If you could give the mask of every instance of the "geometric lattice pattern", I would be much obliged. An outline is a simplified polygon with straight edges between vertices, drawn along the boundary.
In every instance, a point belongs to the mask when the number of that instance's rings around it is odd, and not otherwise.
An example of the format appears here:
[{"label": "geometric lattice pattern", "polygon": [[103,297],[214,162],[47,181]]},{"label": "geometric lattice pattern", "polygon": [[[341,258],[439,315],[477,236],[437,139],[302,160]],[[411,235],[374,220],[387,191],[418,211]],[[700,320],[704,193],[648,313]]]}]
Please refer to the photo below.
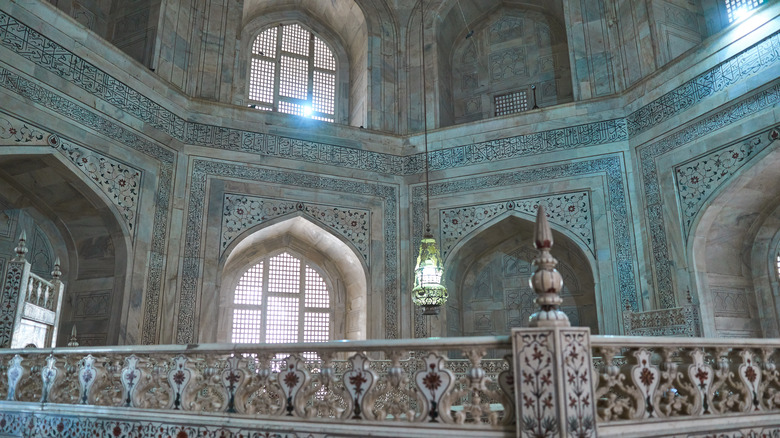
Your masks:
[{"label": "geometric lattice pattern", "polygon": [[762,0],[724,0],[728,17],[730,23],[744,16],[747,12],[756,8],[765,2]]},{"label": "geometric lattice pattern", "polygon": [[336,64],[334,55],[325,43],[308,30],[297,24],[275,26],[261,32],[253,43],[250,66],[248,90],[248,105],[254,108],[304,116],[319,120],[331,122],[335,121]]},{"label": "geometric lattice pattern", "polygon": [[526,91],[516,91],[501,95],[494,96],[495,108],[495,115],[499,116],[511,114],[528,110],[527,94]]},{"label": "geometric lattice pattern", "polygon": [[778,253],[776,257],[776,272],[779,279],[780,279],[780,253]]},{"label": "geometric lattice pattern", "polygon": [[272,257],[266,257],[246,271],[239,280],[234,293],[233,303],[231,343],[282,343],[307,342],[324,342],[330,340],[331,334],[330,330],[332,317],[330,288],[318,271],[304,261],[286,252]]}]

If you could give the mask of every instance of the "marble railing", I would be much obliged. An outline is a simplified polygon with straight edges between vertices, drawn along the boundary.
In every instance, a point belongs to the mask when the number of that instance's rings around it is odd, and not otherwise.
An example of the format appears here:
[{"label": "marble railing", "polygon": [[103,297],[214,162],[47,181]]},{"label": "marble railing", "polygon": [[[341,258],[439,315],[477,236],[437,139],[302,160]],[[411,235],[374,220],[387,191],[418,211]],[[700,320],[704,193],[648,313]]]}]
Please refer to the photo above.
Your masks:
[{"label": "marble railing", "polygon": [[[541,343],[520,342],[523,337],[541,333],[537,328],[513,330],[514,347],[508,336],[403,340],[352,341],[302,344],[218,344],[0,350],[0,411],[36,409],[98,415],[113,407],[114,418],[144,411],[158,421],[166,419],[182,425],[187,414],[251,421],[299,421],[324,432],[331,425],[383,425],[385,436],[407,436],[416,427],[419,436],[439,436],[446,431],[458,430],[481,436],[522,436],[570,436],[572,420],[553,419],[534,423],[533,416],[544,412],[531,406],[533,401],[571,404],[572,387],[548,399],[541,384],[538,393],[520,387],[534,379],[555,386],[555,379],[569,380],[572,361],[563,353],[567,347],[545,359]],[[780,373],[774,364],[780,359],[780,340],[750,340],[595,336],[590,338],[590,357],[593,367],[593,384],[585,386],[579,400],[595,400],[595,425],[582,420],[586,436],[667,436],[658,430],[668,429],[669,435],[686,423],[690,431],[725,431],[738,420],[743,426],[760,424],[759,432],[776,423],[780,429]],[[535,358],[558,367],[558,371],[536,366]],[[516,357],[522,382],[514,381]],[[486,351],[499,355],[503,359],[486,358]],[[516,411],[515,401],[519,392],[522,402]],[[0,412],[0,434],[6,423]],[[534,348],[530,354],[524,353],[531,344]]]},{"label": "marble railing", "polygon": [[[304,421],[402,423],[440,423],[444,425],[468,425],[469,430],[510,431],[514,429],[514,414],[510,340],[505,336],[395,341],[397,340],[262,345],[230,344],[75,348],[0,350],[0,371],[6,378],[0,380],[0,398],[8,401],[41,404],[87,405],[97,407],[135,408],[171,416],[176,411],[272,419],[299,419]],[[488,351],[506,353],[506,359],[483,359]],[[448,361],[447,355],[464,357]]]},{"label": "marble railing", "polygon": [[780,356],[780,339],[725,339],[653,337],[595,336],[591,338],[594,369],[594,381],[597,418],[600,427],[639,423],[658,424],[674,420],[706,420],[711,430],[719,430],[718,421],[724,426],[734,419],[754,415],[769,414],[775,417],[773,425],[780,431],[780,373],[776,366]]},{"label": "marble railing", "polygon": [[27,290],[25,296],[25,302],[42,308],[51,311],[57,311],[56,306],[59,300],[58,293],[58,288],[51,282],[31,272],[28,278]]}]

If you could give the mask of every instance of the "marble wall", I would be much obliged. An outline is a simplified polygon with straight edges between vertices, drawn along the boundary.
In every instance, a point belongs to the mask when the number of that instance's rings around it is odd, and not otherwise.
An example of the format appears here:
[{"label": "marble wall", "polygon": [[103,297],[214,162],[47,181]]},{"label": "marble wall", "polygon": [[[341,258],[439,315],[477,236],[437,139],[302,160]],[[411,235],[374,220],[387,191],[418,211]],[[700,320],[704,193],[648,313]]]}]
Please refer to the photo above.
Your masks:
[{"label": "marble wall", "polygon": [[[482,333],[481,315],[510,320],[524,317],[507,299],[522,283],[503,275],[504,255],[526,263],[530,260],[519,231],[532,219],[535,205],[545,204],[560,242],[561,268],[572,281],[566,308],[599,333],[705,334],[750,336],[771,334],[778,318],[772,296],[777,284],[759,262],[777,236],[770,213],[778,202],[774,183],[758,186],[767,194],[763,206],[736,204],[741,240],[731,223],[714,213],[707,232],[701,223],[722,204],[718,196],[760,178],[748,172],[777,150],[780,48],[780,5],[766,5],[757,17],[762,25],[752,32],[732,26],[709,38],[705,9],[676,2],[618,3],[624,16],[611,14],[601,2],[573,1],[550,4],[543,12],[566,23],[573,101],[509,116],[456,124],[444,109],[457,99],[447,97],[446,50],[437,43],[450,34],[431,34],[427,69],[432,86],[426,88],[432,114],[428,141],[431,174],[426,197],[424,135],[404,133],[420,129],[419,21],[405,2],[394,9],[373,1],[356,7],[345,0],[308,17],[363,14],[365,34],[343,35],[347,28],[337,23],[322,24],[343,46],[352,80],[342,96],[351,122],[364,121],[366,129],[256,111],[235,104],[238,75],[222,67],[237,64],[239,19],[252,8],[228,2],[212,14],[164,2],[158,31],[159,67],[154,73],[102,41],[83,38],[83,27],[46,3],[0,6],[0,90],[7,115],[42,136],[34,144],[2,143],[0,169],[6,174],[42,156],[71,184],[62,192],[32,185],[37,196],[54,211],[72,263],[63,271],[71,296],[93,299],[110,290],[110,309],[102,326],[85,324],[82,336],[108,343],[187,343],[219,340],[219,313],[209,311],[219,302],[226,260],[233,249],[255,232],[297,217],[319,226],[304,241],[314,242],[326,235],[338,240],[356,262],[340,293],[354,337],[399,338],[445,333]],[[429,221],[452,273],[452,305],[438,320],[425,320],[413,307],[408,293],[416,249]],[[689,298],[701,313],[701,327],[671,328]],[[275,213],[236,214],[233,195],[262,201]],[[488,14],[472,1],[462,2],[467,23],[504,16],[501,4]],[[500,236],[516,236],[476,252],[467,244],[490,228]],[[753,257],[736,278],[724,279],[723,259]],[[441,5],[443,21],[426,23],[426,32],[441,32],[460,12]],[[749,298],[732,307],[734,289]],[[390,16],[403,17],[405,25],[388,26]],[[623,312],[637,316],[627,331]],[[640,325],[649,320],[670,322],[651,328]],[[674,8],[687,19],[659,14]],[[694,41],[692,23],[696,23],[701,44]],[[706,250],[708,240],[724,250]],[[73,309],[68,324],[82,317]],[[703,236],[704,253],[697,246],[697,236]],[[210,17],[227,24],[210,27]],[[202,39],[190,36],[208,28]],[[669,42],[659,46],[659,33]]]}]

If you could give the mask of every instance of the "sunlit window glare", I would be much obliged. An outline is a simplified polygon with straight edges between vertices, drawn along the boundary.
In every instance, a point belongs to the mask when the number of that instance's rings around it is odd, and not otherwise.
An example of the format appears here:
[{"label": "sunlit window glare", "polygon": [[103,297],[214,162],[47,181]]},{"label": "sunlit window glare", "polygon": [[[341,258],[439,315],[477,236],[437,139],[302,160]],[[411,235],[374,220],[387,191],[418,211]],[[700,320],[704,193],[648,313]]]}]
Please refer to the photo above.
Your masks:
[{"label": "sunlit window glare", "polygon": [[320,38],[298,24],[278,25],[259,34],[253,44],[251,57],[247,98],[249,107],[260,110],[279,112],[307,117],[312,119],[331,122],[335,122],[336,68],[336,59],[329,47]]},{"label": "sunlit window glare", "polygon": [[232,343],[273,343],[324,342],[330,340],[332,315],[330,289],[321,274],[305,261],[286,252],[272,257],[263,258],[259,263],[245,271],[235,288],[233,304],[231,339]]},{"label": "sunlit window glare", "polygon": [[729,23],[731,23],[745,19],[752,14],[753,10],[763,4],[766,0],[724,0],[728,17]]}]

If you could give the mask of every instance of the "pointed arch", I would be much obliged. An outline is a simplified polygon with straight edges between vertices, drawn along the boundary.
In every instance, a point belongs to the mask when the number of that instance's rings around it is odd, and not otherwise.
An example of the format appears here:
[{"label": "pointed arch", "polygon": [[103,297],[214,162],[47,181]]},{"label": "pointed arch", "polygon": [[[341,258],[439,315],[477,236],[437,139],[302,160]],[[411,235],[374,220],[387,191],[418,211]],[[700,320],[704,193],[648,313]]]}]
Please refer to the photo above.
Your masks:
[{"label": "pointed arch", "polygon": [[[504,214],[473,231],[454,247],[445,264],[446,285],[451,292],[446,316],[449,335],[473,335],[505,332],[508,328],[527,325],[527,318],[533,310],[533,293],[527,283],[532,270],[531,262],[536,253],[532,246],[534,222],[515,214]],[[565,283],[563,310],[567,312],[572,320],[583,326],[589,326],[596,334],[604,329],[599,312],[600,302],[595,271],[595,261],[589,251],[583,250],[578,242],[557,229],[553,229],[555,243],[552,254],[559,260],[559,271],[564,275]]]},{"label": "pointed arch", "polygon": [[[329,279],[333,288],[334,306],[334,337],[354,340],[365,339],[367,327],[368,267],[354,246],[324,225],[300,212],[296,212],[256,226],[241,234],[228,248],[220,259],[219,275],[216,288],[221,309],[217,326],[217,340],[227,341],[228,328],[226,322],[225,311],[229,306],[228,300],[232,297],[233,290],[241,275],[260,258],[272,254],[288,251],[301,256],[311,261],[322,270]],[[207,321],[212,315],[201,315],[201,321]]]},{"label": "pointed arch", "polygon": [[[96,187],[95,182],[68,160],[48,146],[18,148],[6,145],[0,155],[0,178],[5,191],[13,196],[12,202],[16,207],[30,210],[37,217],[50,223],[46,234],[57,233],[63,240],[54,244],[55,255],[60,257],[67,298],[63,303],[57,345],[64,345],[72,326],[88,316],[91,331],[85,331],[84,341],[95,345],[116,344],[119,339],[122,318],[112,318],[111,315],[124,315],[128,309],[123,308],[133,275],[131,254],[133,232],[127,225],[125,217],[103,191]],[[90,315],[81,314],[80,300],[93,300],[95,307]],[[33,230],[27,229],[28,237]]]},{"label": "pointed arch", "polygon": [[780,322],[780,304],[776,298],[776,283],[771,268],[780,234],[780,148],[768,147],[756,155],[733,175],[728,182],[719,188],[700,209],[693,222],[686,245],[694,290],[691,292],[700,304],[704,336],[743,337],[778,336]]}]

